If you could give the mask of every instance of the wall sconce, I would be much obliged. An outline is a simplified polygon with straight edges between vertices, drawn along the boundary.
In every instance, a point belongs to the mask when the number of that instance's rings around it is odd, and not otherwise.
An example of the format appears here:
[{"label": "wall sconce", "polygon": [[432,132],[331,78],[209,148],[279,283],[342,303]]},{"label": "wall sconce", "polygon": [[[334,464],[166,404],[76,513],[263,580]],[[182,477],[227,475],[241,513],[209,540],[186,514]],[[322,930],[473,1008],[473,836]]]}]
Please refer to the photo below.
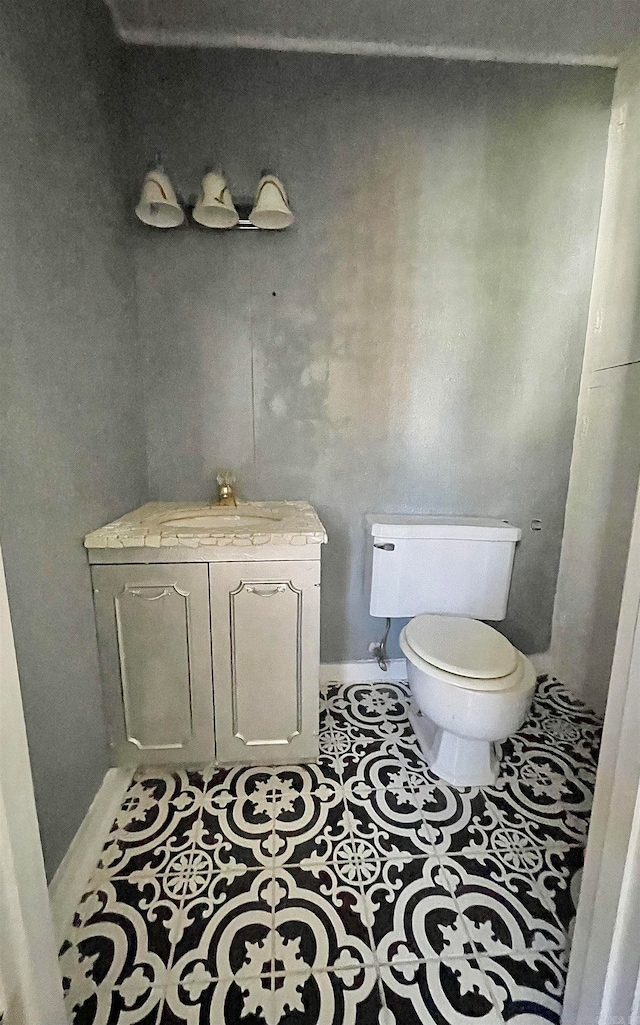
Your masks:
[{"label": "wall sconce", "polygon": [[239,215],[234,205],[232,197],[225,179],[221,174],[210,172],[203,177],[200,192],[192,213],[193,219],[205,227],[221,229],[230,229],[239,223]]},{"label": "wall sconce", "polygon": [[[219,230],[244,229],[283,230],[291,225],[295,218],[289,206],[286,190],[280,179],[272,173],[263,172],[253,202],[249,199],[235,203],[224,176],[218,172],[210,171],[204,175],[196,201],[191,211],[192,220],[205,227]],[[154,227],[164,228],[179,227],[185,220],[185,213],[165,172],[157,157],[155,169],[149,171],[145,177],[139,201],[135,209],[136,216],[144,223]]]},{"label": "wall sconce", "polygon": [[274,174],[263,174],[258,186],[253,207],[249,215],[249,219],[256,227],[269,230],[282,230],[290,226],[294,220],[294,216],[288,204],[288,200],[283,184]]},{"label": "wall sconce", "polygon": [[177,200],[175,192],[168,177],[162,168],[158,166],[146,174],[141,193],[140,199],[135,209],[136,216],[145,224],[160,228],[170,228],[180,226],[186,218],[184,212]]}]

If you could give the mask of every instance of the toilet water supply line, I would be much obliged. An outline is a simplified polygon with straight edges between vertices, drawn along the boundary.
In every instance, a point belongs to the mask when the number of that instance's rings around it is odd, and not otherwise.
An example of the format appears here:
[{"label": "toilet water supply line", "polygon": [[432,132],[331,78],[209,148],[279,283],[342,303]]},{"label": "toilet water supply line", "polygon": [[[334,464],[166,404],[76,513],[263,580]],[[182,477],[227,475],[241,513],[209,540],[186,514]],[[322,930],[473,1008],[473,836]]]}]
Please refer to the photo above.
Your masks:
[{"label": "toilet water supply line", "polygon": [[370,651],[374,656],[380,669],[386,672],[388,668],[387,661],[387,652],[386,647],[391,625],[391,620],[388,616],[386,619],[386,627],[383,636],[379,642],[373,642],[370,646]]}]

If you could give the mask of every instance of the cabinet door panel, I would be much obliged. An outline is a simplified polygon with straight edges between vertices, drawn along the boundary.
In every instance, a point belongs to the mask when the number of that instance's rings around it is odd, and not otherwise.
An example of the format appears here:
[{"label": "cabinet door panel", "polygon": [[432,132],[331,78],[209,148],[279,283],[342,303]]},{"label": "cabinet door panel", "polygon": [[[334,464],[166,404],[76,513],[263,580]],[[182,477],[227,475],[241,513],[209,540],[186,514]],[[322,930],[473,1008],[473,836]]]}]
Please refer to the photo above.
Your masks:
[{"label": "cabinet door panel", "polygon": [[208,575],[206,566],[96,566],[92,571],[101,663],[112,746],[117,764],[150,764],[162,762],[214,759],[208,595]]},{"label": "cabinet door panel", "polygon": [[[230,595],[231,635],[231,667],[233,732],[247,746],[266,744],[287,744],[301,732],[302,703],[301,699],[302,591],[290,583],[247,583],[243,581]],[[267,684],[268,679],[274,683],[274,690]]]},{"label": "cabinet door panel", "polygon": [[189,646],[190,634],[188,593],[179,590],[174,582],[170,587],[153,585],[125,586],[114,599],[123,702],[125,733],[126,740],[141,749],[158,748],[184,748],[193,734]]},{"label": "cabinet door panel", "polygon": [[217,753],[220,761],[271,764],[283,761],[299,761],[317,759],[318,675],[319,562],[287,562],[277,563],[210,565]]}]

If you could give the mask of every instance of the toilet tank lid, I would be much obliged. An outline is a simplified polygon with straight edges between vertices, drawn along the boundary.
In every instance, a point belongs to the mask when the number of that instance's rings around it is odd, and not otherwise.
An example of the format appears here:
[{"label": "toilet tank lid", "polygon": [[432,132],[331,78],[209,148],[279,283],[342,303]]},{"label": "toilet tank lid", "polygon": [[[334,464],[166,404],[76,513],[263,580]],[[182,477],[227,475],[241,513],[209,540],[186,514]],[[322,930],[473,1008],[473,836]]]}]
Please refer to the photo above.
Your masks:
[{"label": "toilet tank lid", "polygon": [[383,539],[445,539],[499,541],[519,541],[522,535],[521,529],[503,520],[491,518],[415,515],[368,514],[366,518],[371,534],[376,538]]}]

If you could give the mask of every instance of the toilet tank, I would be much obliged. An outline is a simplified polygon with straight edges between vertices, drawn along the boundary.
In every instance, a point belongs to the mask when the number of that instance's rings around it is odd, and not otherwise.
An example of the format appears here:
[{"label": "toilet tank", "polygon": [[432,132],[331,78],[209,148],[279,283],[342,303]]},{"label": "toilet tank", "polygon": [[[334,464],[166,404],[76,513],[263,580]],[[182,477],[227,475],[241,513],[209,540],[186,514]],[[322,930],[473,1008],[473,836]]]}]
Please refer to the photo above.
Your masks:
[{"label": "toilet tank", "polygon": [[462,616],[497,621],[505,618],[516,542],[521,538],[521,529],[498,519],[379,514],[366,517],[371,539],[370,578],[370,614],[377,617],[408,618],[424,613]]}]

